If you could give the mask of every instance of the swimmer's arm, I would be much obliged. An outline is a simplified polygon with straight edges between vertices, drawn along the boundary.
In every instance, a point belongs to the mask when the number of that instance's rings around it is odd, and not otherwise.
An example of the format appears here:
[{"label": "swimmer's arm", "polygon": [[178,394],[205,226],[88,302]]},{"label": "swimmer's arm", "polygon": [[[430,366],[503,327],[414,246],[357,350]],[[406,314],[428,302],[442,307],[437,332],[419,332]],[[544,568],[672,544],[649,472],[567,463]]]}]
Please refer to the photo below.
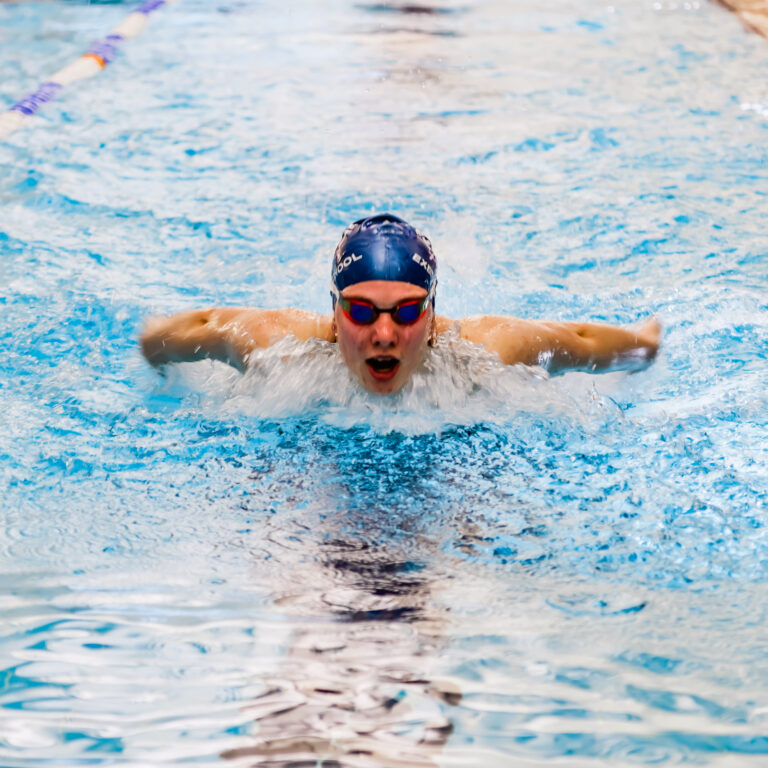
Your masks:
[{"label": "swimmer's arm", "polygon": [[147,321],[140,338],[141,348],[146,359],[154,366],[175,362],[190,362],[208,358],[224,362],[243,372],[246,368],[250,354],[256,349],[267,347],[285,336],[294,335],[301,341],[314,337],[333,341],[330,318],[297,309],[264,310],[232,307],[190,311],[167,317],[153,317]]},{"label": "swimmer's arm", "polygon": [[624,327],[597,323],[533,321],[501,316],[477,316],[464,319],[460,322],[461,337],[485,346],[488,350],[497,354],[505,364],[539,365],[554,373],[569,370],[596,372],[611,370],[638,370],[647,366],[655,357],[659,348],[660,324],[653,317],[636,326]]}]

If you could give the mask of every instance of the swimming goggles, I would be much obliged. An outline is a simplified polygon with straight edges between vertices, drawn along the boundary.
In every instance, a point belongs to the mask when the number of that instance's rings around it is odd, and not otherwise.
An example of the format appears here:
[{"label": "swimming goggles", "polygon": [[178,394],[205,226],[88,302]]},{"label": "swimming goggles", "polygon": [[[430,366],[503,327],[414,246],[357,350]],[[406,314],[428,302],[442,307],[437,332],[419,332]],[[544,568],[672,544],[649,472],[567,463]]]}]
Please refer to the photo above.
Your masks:
[{"label": "swimming goggles", "polygon": [[397,325],[411,325],[417,322],[425,312],[428,305],[432,298],[433,291],[431,288],[429,293],[422,298],[405,300],[388,309],[381,308],[366,300],[344,298],[338,291],[334,291],[335,297],[345,315],[354,323],[358,325],[372,325],[381,314],[389,314]]}]

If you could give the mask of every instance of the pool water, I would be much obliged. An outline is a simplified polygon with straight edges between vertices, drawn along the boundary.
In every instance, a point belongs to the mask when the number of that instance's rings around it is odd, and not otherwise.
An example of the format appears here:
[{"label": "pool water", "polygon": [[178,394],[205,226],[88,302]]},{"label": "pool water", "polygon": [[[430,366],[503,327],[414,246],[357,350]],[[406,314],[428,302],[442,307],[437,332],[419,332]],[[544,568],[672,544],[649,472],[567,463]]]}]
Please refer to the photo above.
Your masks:
[{"label": "pool water", "polygon": [[[766,469],[768,296],[768,44],[714,3],[442,0],[431,8],[336,0],[291,3],[185,0],[156,12],[145,32],[98,78],[72,86],[0,147],[1,406],[0,649],[0,766],[74,765],[582,767],[652,765],[763,766],[768,760],[768,473]],[[402,396],[380,400],[360,391],[328,345],[285,340],[245,376],[208,362],[174,367],[161,377],[141,360],[136,340],[146,316],[212,305],[296,306],[328,312],[329,256],[346,223],[382,209],[402,215],[432,238],[440,261],[439,312],[454,317],[483,312],[632,324],[655,312],[665,326],[661,356],[645,372],[549,377],[540,370],[503,369],[479,350],[452,341],[437,349]],[[26,1],[0,4],[0,105],[8,107],[121,21],[132,5]]]}]

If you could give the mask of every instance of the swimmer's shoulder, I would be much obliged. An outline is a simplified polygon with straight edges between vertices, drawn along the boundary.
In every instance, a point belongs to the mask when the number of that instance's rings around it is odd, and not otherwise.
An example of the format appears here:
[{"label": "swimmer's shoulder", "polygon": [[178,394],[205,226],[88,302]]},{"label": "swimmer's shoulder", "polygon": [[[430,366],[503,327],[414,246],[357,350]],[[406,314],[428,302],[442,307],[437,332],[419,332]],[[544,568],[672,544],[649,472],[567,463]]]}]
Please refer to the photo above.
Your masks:
[{"label": "swimmer's shoulder", "polygon": [[444,334],[453,329],[457,329],[459,337],[474,344],[482,345],[489,351],[496,354],[506,363],[517,363],[536,364],[538,349],[534,342],[541,325],[533,321],[525,320],[507,315],[475,315],[456,320],[440,316],[436,317],[436,329],[438,334]]},{"label": "swimmer's shoulder", "polygon": [[435,332],[438,336],[446,334],[453,329],[457,328],[460,322],[445,316],[435,315]]},{"label": "swimmer's shoulder", "polygon": [[295,308],[268,309],[240,308],[232,312],[230,322],[235,323],[254,338],[258,338],[260,346],[267,346],[273,338],[293,335],[300,341],[316,338],[331,342],[336,339],[332,329],[332,320],[330,316]]},{"label": "swimmer's shoulder", "polygon": [[478,342],[486,335],[501,328],[507,330],[511,328],[526,328],[535,325],[534,321],[525,320],[508,315],[492,315],[485,314],[465,317],[458,320],[439,315],[435,319],[436,330],[440,335],[452,329],[458,329],[463,339]]}]

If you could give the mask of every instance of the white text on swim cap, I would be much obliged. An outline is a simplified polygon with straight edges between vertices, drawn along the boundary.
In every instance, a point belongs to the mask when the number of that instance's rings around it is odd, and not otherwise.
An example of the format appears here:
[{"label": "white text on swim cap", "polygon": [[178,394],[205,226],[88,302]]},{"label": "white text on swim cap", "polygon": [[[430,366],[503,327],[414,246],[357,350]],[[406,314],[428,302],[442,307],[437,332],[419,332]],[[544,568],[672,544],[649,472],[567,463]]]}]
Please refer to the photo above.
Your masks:
[{"label": "white text on swim cap", "polygon": [[426,270],[430,276],[433,276],[434,271],[431,265],[422,257],[416,253],[412,253],[412,260],[418,264]]},{"label": "white text on swim cap", "polygon": [[354,253],[345,257],[343,260],[339,258],[337,261],[336,270],[336,274],[337,274],[354,262],[358,261],[362,259],[362,255],[355,255]]}]

